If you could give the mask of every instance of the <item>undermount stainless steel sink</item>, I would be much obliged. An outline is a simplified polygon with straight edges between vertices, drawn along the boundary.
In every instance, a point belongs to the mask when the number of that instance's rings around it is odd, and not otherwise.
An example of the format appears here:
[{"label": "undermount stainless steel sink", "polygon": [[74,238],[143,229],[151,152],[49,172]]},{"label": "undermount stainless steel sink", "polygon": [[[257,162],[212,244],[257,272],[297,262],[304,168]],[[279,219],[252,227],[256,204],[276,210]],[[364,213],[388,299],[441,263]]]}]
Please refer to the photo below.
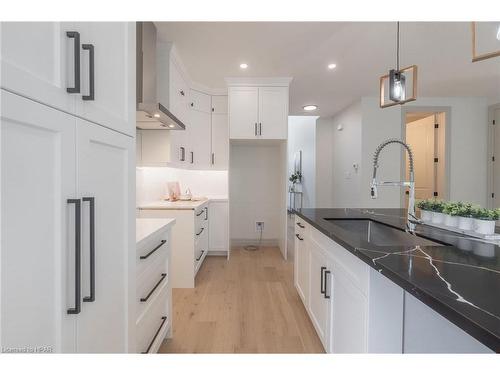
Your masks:
[{"label": "undermount stainless steel sink", "polygon": [[367,219],[339,219],[325,218],[325,220],[336,226],[357,236],[378,247],[397,246],[448,246],[445,244],[434,241],[408,233],[402,230],[374,221]]}]

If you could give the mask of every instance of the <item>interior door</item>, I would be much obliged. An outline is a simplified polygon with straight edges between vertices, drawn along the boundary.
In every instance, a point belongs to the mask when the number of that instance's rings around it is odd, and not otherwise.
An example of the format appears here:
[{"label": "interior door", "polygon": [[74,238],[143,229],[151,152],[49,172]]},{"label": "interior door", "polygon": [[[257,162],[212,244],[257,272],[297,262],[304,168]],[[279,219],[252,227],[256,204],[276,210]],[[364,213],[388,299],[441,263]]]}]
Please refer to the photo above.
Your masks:
[{"label": "interior door", "polygon": [[[418,200],[430,198],[434,196],[435,186],[435,165],[434,158],[436,157],[435,150],[435,139],[434,114],[419,120],[407,123],[406,128],[406,141],[410,146],[414,154],[415,196]],[[407,167],[406,175],[407,181],[409,177],[409,172]],[[406,157],[406,165],[408,165],[407,156]]]},{"label": "interior door", "polygon": [[288,115],[288,88],[284,87],[263,87],[259,89],[259,134],[262,138],[269,139],[287,139]]},{"label": "interior door", "polygon": [[257,137],[258,132],[259,90],[257,87],[231,87],[229,90],[229,115],[230,137],[232,139],[253,139]]},{"label": "interior door", "polygon": [[135,35],[135,23],[129,22],[91,22],[86,24],[85,30],[82,34],[82,96],[90,95],[90,76],[91,51],[84,48],[86,43],[93,46],[94,79],[94,97],[90,100],[83,100],[81,95],[78,102],[82,107],[82,117],[110,128],[133,136],[135,132],[135,123],[128,120],[135,117]]},{"label": "interior door", "polygon": [[[67,92],[67,88],[75,88],[75,43],[77,39],[68,37],[66,33],[70,31],[81,33],[84,28],[84,23],[52,22],[2,22],[0,26],[1,30],[1,51],[0,55],[1,63],[1,87],[15,93],[65,111],[75,113],[75,102],[77,94],[71,94]],[[79,49],[76,56],[80,57]]]},{"label": "interior door", "polygon": [[75,352],[75,320],[78,315],[67,315],[67,309],[74,307],[75,280],[74,276],[75,232],[75,205],[66,203],[68,199],[76,198],[75,145],[75,117],[11,93],[1,90],[1,206],[1,309],[0,346],[5,349],[12,348],[26,348],[57,352]]},{"label": "interior door", "polygon": [[[97,352],[106,353],[127,351],[127,320],[129,308],[127,292],[129,280],[133,279],[134,275],[130,275],[128,270],[134,260],[135,243],[134,236],[134,202],[135,198],[134,185],[134,139],[80,119],[77,124],[78,164],[78,193],[82,198],[82,313],[78,316],[77,329],[77,338],[78,352],[84,353]],[[91,229],[93,224],[95,232],[95,241],[92,241]],[[94,245],[95,261],[91,261],[92,245]],[[92,280],[95,280],[94,294],[92,292]],[[92,266],[95,271],[95,277],[92,276]],[[92,203],[94,207],[94,215],[92,215]]]}]

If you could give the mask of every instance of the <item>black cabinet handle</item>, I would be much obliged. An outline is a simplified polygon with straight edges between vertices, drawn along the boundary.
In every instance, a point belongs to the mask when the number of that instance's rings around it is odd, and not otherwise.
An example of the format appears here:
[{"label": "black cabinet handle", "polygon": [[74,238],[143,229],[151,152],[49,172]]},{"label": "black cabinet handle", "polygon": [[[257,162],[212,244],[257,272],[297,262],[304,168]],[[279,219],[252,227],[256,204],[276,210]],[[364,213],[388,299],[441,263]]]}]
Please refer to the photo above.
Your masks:
[{"label": "black cabinet handle", "polygon": [[199,215],[203,214],[204,210],[201,210],[200,212],[195,215],[197,216],[201,216]]},{"label": "black cabinet handle", "polygon": [[95,79],[94,60],[94,46],[91,44],[82,44],[82,49],[84,50],[88,50],[89,52],[89,95],[84,95],[82,96],[82,100],[88,101],[92,101],[94,100],[95,88],[94,83]]},{"label": "black cabinet handle", "polygon": [[203,254],[205,251],[206,250],[202,250],[199,257],[195,260],[198,261],[202,258]]},{"label": "black cabinet handle", "polygon": [[299,236],[301,235],[297,234],[296,233],[296,237],[301,241],[305,240]]},{"label": "black cabinet handle", "polygon": [[162,273],[161,276],[160,280],[159,280],[147,295],[146,297],[140,298],[141,303],[142,302],[146,302],[158,287],[160,285],[167,275],[166,273]]},{"label": "black cabinet handle", "polygon": [[80,93],[80,36],[79,32],[73,31],[66,31],[66,37],[74,39],[74,87],[68,87],[67,90],[68,93]]},{"label": "black cabinet handle", "polygon": [[185,149],[184,147],[180,147],[180,161],[185,161]]},{"label": "black cabinet handle", "polygon": [[213,152],[211,156],[211,162],[213,166],[215,163],[215,156]]},{"label": "black cabinet handle", "polygon": [[140,257],[141,261],[142,260],[146,259],[155,252],[162,246],[166,243],[166,240],[161,240],[161,243],[145,255],[141,256]]},{"label": "black cabinet handle", "polygon": [[262,123],[259,122],[259,134],[261,137],[262,133]]},{"label": "black cabinet handle", "polygon": [[205,207],[205,220],[208,220],[208,207]]},{"label": "black cabinet handle", "polygon": [[324,298],[329,299],[330,299],[330,295],[327,295],[327,284],[328,276],[331,272],[328,270],[326,270],[324,274]]},{"label": "black cabinet handle", "polygon": [[190,152],[191,156],[191,164],[195,163],[194,162],[194,152],[192,151]]},{"label": "black cabinet handle", "polygon": [[300,223],[298,221],[297,225],[301,228],[305,228],[305,226],[304,226]]},{"label": "black cabinet handle", "polygon": [[182,90],[179,91],[181,96],[185,96],[185,92]]},{"label": "black cabinet handle", "polygon": [[81,311],[81,203],[80,199],[68,199],[67,202],[69,204],[75,204],[75,297],[75,307],[67,309],[67,314],[79,314]]},{"label": "black cabinet handle", "polygon": [[90,236],[90,296],[82,298],[84,302],[95,302],[95,197],[85,197],[81,199],[84,202],[88,201],[89,203],[90,224],[89,228]]},{"label": "black cabinet handle", "polygon": [[257,123],[255,123],[255,136],[257,136]]},{"label": "black cabinet handle", "polygon": [[202,227],[199,233],[196,233],[196,236],[202,235],[200,234],[204,231],[204,227]]},{"label": "black cabinet handle", "polygon": [[156,332],[149,345],[145,352],[140,353],[142,354],[148,354],[153,344],[162,328],[167,319],[167,317],[166,316],[162,316],[161,321],[162,319],[162,322],[160,326]]},{"label": "black cabinet handle", "polygon": [[327,268],[322,266],[320,269],[321,275],[320,286],[320,290],[321,294],[325,294],[326,293],[324,287],[324,272],[326,269]]},{"label": "black cabinet handle", "polygon": [[194,103],[192,101],[190,104],[191,107],[194,107]]}]

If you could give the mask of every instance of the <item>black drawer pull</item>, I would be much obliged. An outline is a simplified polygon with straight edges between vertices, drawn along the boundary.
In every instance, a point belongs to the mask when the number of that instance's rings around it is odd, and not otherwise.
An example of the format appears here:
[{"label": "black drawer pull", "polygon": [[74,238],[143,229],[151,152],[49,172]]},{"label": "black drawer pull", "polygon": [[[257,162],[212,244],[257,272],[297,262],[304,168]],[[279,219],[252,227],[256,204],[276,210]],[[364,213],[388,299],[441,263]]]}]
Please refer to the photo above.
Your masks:
[{"label": "black drawer pull", "polygon": [[203,250],[202,250],[199,257],[195,260],[198,261],[202,258],[202,257],[205,251]]},{"label": "black drawer pull", "polygon": [[328,276],[331,272],[328,270],[326,270],[324,274],[324,298],[329,299],[330,299],[330,295],[327,295],[327,284]]},{"label": "black drawer pull", "polygon": [[196,236],[202,235],[200,234],[204,231],[204,227],[202,227],[199,233],[196,233]]},{"label": "black drawer pull", "polygon": [[68,199],[67,202],[69,204],[75,204],[75,289],[74,293],[75,303],[75,307],[67,309],[67,314],[79,314],[81,311],[81,203],[80,199]]},{"label": "black drawer pull", "polygon": [[301,241],[305,240],[303,239],[305,238],[301,238],[299,234],[296,234],[296,237]]},{"label": "black drawer pull", "polygon": [[304,228],[306,227],[301,224],[302,223],[297,222],[297,224],[300,228]]},{"label": "black drawer pull", "polygon": [[165,278],[167,275],[166,273],[162,273],[161,276],[160,280],[156,283],[152,290],[150,291],[146,297],[140,298],[141,303],[142,302],[146,302],[154,292],[161,283]]},{"label": "black drawer pull", "polygon": [[327,268],[322,266],[320,269],[321,275],[320,286],[320,290],[321,294],[325,294],[326,292],[324,288],[324,272],[326,269]]},{"label": "black drawer pull", "polygon": [[161,321],[162,319],[162,322],[160,326],[156,332],[153,338],[145,352],[140,353],[142,354],[148,354],[158,335],[161,330],[167,319],[167,317],[166,316],[162,316]]},{"label": "black drawer pull", "polygon": [[208,220],[208,207],[205,207],[205,220]]},{"label": "black drawer pull", "polygon": [[204,210],[201,210],[200,212],[195,215],[197,216],[201,216],[203,214]]},{"label": "black drawer pull", "polygon": [[148,253],[146,255],[140,256],[141,261],[142,260],[146,259],[156,251],[162,246],[166,243],[166,240],[161,240],[161,243]]},{"label": "black drawer pull", "polygon": [[79,32],[73,31],[66,32],[66,37],[74,39],[74,87],[68,87],[67,90],[68,93],[80,93],[80,36]]}]

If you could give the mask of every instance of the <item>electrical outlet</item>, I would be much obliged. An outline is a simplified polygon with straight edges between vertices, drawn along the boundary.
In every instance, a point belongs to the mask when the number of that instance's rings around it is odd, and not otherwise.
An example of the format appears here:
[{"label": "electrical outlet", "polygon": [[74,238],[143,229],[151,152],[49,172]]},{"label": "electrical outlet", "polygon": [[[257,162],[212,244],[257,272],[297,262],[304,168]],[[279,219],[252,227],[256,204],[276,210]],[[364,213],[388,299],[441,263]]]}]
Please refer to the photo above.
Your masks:
[{"label": "electrical outlet", "polygon": [[255,224],[255,229],[257,232],[265,230],[264,229],[264,222],[262,221],[256,221]]}]

